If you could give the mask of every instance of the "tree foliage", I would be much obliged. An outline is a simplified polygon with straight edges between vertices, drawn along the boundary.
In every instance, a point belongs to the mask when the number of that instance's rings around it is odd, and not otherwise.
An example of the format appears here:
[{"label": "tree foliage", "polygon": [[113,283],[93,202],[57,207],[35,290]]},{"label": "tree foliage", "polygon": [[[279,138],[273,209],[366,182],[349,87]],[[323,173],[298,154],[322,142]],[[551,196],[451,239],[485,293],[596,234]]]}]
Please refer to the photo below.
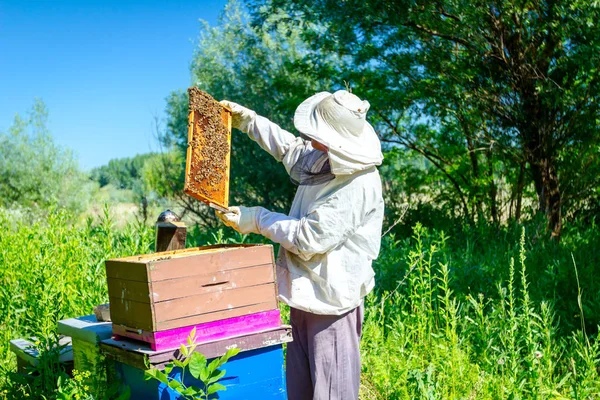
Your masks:
[{"label": "tree foliage", "polygon": [[598,2],[590,0],[476,2],[456,0],[427,1],[335,0],[274,0],[252,2],[258,26],[273,13],[288,13],[291,20],[304,25],[302,38],[312,43],[315,50],[337,54],[345,60],[336,70],[339,77],[347,80],[370,100],[377,118],[377,129],[386,142],[413,150],[429,160],[447,185],[457,209],[470,220],[485,218],[500,222],[503,211],[519,219],[523,202],[523,192],[532,184],[537,196],[537,209],[544,213],[554,235],[560,235],[563,211],[572,212],[574,207],[597,207],[598,169],[599,121],[600,35]]},{"label": "tree foliage", "polygon": [[[324,73],[319,65],[307,62],[305,58],[309,51],[308,47],[301,37],[302,26],[287,22],[288,16],[284,13],[273,13],[264,22],[264,27],[252,27],[248,15],[237,1],[230,1],[215,28],[203,23],[191,66],[192,84],[209,93],[218,100],[227,99],[241,104],[272,120],[284,128],[293,131],[292,119],[294,110],[301,101],[318,91],[332,89],[331,75]],[[247,137],[239,132],[233,132],[232,141],[230,199],[232,204],[260,205],[280,211],[288,207],[295,191],[283,167]],[[170,182],[169,191],[185,203],[187,209],[200,216],[203,221],[210,223],[212,214],[206,207],[181,194],[187,138],[187,94],[181,91],[172,93],[167,100],[167,124],[161,139],[166,148],[175,150],[183,156],[177,158],[178,168],[164,168],[165,175]],[[334,55],[323,55],[321,61],[325,63],[338,57]]]},{"label": "tree foliage", "polygon": [[105,165],[92,169],[90,173],[91,178],[99,183],[100,187],[110,184],[121,189],[133,189],[137,180],[141,179],[141,172],[147,160],[155,156],[155,153],[147,153],[125,158],[112,159]]},{"label": "tree foliage", "polygon": [[72,153],[55,144],[47,126],[48,112],[43,102],[37,100],[26,118],[16,116],[13,124],[6,133],[0,132],[0,206],[11,209],[27,209],[31,211],[47,211],[51,209],[62,208],[75,212],[82,212],[89,202],[94,186],[80,170]]}]

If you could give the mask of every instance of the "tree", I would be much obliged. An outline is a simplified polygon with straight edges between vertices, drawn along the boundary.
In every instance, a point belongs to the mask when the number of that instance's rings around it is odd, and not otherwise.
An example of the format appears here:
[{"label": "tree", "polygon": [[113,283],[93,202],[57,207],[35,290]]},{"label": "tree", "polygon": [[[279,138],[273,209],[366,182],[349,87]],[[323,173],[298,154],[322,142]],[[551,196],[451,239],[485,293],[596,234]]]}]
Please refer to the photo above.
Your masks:
[{"label": "tree", "polygon": [[[215,28],[203,23],[191,66],[192,84],[209,93],[217,100],[226,99],[237,102],[276,122],[286,129],[293,131],[292,119],[294,110],[301,101],[318,91],[331,89],[331,78],[322,74],[316,65],[303,62],[309,48],[300,37],[301,26],[285,23],[286,14],[275,13],[265,20],[265,27],[251,27],[249,17],[237,1],[229,1]],[[232,141],[230,199],[231,204],[260,205],[279,211],[285,210],[291,202],[295,190],[282,166],[244,135],[234,131]],[[187,93],[180,91],[171,94],[167,100],[167,118],[166,128],[161,136],[161,142],[167,150],[178,152],[181,156],[167,156],[163,176],[169,176],[169,192],[206,223],[213,221],[212,212],[192,199],[182,194],[185,153],[187,146]],[[325,62],[337,56],[323,56],[321,62]],[[170,162],[179,162],[175,169]]]},{"label": "tree", "polygon": [[76,213],[84,211],[91,197],[94,186],[79,169],[76,161],[71,152],[56,145],[53,141],[47,127],[48,112],[43,102],[38,99],[26,119],[17,115],[13,124],[8,131],[0,134],[0,206],[7,208],[24,208],[30,211],[39,212],[54,208],[64,208]]},{"label": "tree", "polygon": [[[493,219],[498,220],[497,187],[499,177],[510,179],[513,187],[510,204],[519,205],[526,178],[534,184],[539,210],[546,214],[549,228],[555,237],[561,234],[565,187],[576,197],[598,185],[597,179],[581,180],[586,171],[575,168],[570,159],[577,154],[573,151],[599,144],[599,105],[600,9],[596,1],[537,0],[533,1],[477,2],[455,0],[419,1],[348,0],[343,2],[332,0],[272,0],[252,3],[258,25],[273,12],[287,12],[293,21],[303,21],[305,39],[313,42],[314,49],[337,54],[353,61],[342,65],[338,73],[361,88],[378,110],[378,126],[385,139],[421,153],[442,172],[459,199],[465,214],[469,213],[469,199],[480,209],[482,194],[487,193],[489,211]],[[598,162],[587,155],[585,163],[576,163],[577,167],[598,168]],[[468,161],[469,172],[461,171],[465,164],[460,159]],[[592,185],[584,189],[581,184]]]},{"label": "tree", "polygon": [[138,154],[133,157],[114,159],[110,160],[108,164],[93,169],[90,173],[91,178],[99,183],[101,188],[111,183],[115,187],[122,190],[132,190],[134,201],[139,204],[139,208],[142,220],[146,222],[148,218],[148,208],[152,199],[152,189],[143,178],[143,170],[146,164],[157,158],[162,156],[155,153]]},{"label": "tree", "polygon": [[91,178],[99,183],[101,188],[109,183],[120,189],[133,189],[137,182],[141,177],[141,172],[144,165],[147,160],[155,156],[155,153],[138,154],[133,157],[129,157],[116,159],[112,159],[105,165],[92,169],[90,173]]}]

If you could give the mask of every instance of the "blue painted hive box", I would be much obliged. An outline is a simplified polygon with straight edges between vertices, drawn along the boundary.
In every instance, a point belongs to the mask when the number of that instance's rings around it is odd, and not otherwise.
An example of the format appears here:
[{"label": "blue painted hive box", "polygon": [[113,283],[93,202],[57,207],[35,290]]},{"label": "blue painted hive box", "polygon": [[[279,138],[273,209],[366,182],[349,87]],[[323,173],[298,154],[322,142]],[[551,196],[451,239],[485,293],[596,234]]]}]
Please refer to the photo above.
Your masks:
[{"label": "blue painted hive box", "polygon": [[[200,344],[194,350],[204,355],[209,360],[222,356],[229,348],[236,347],[240,349],[240,353],[232,358],[220,368],[227,371],[219,383],[225,386],[226,390],[217,392],[209,398],[214,399],[287,399],[282,344],[291,341],[291,330],[287,325],[278,328],[243,336]],[[150,367],[163,370],[166,365],[174,360],[183,358],[178,350],[152,351],[149,346],[140,342],[108,339],[101,342],[102,353],[109,359],[113,360],[115,375],[112,379],[128,386],[131,392],[131,399],[154,399],[167,400],[184,398],[164,383],[153,380],[144,380],[144,371]],[[187,386],[192,385],[202,388],[202,383],[192,377],[190,373],[185,373],[183,383]],[[169,379],[173,379],[181,382],[181,370],[175,367],[168,375]]]}]

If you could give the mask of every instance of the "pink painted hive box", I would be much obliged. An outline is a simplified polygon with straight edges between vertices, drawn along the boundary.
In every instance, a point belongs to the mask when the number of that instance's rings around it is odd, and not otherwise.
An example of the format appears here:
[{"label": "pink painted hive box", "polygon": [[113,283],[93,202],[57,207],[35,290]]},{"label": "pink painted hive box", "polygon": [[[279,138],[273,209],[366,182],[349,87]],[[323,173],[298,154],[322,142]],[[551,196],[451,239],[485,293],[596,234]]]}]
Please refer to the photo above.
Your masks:
[{"label": "pink painted hive box", "polygon": [[199,337],[202,329],[209,335],[223,330],[223,325],[215,322],[227,320],[231,329],[258,322],[258,330],[262,321],[271,321],[267,328],[280,323],[277,308],[277,294],[274,265],[273,248],[269,245],[219,245],[121,258],[106,261],[106,270],[110,303],[110,313],[113,325],[113,332],[118,335],[132,337],[147,341],[148,334],[165,331],[166,336],[181,336],[196,325]]}]

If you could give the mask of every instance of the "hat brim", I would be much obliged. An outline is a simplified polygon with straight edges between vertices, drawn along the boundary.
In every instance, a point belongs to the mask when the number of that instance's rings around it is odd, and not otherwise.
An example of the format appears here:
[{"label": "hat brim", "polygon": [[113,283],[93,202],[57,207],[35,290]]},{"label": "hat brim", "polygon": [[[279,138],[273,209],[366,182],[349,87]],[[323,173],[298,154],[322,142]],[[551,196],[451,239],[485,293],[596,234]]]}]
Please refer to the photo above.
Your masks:
[{"label": "hat brim", "polygon": [[296,110],[294,117],[294,125],[299,132],[312,139],[328,147],[330,152],[335,152],[363,164],[372,164],[379,165],[383,159],[380,141],[373,127],[366,121],[361,135],[353,138],[344,137],[319,117],[319,114],[315,111],[318,104],[326,98],[332,95],[330,92],[320,92],[310,97],[300,104]]}]

